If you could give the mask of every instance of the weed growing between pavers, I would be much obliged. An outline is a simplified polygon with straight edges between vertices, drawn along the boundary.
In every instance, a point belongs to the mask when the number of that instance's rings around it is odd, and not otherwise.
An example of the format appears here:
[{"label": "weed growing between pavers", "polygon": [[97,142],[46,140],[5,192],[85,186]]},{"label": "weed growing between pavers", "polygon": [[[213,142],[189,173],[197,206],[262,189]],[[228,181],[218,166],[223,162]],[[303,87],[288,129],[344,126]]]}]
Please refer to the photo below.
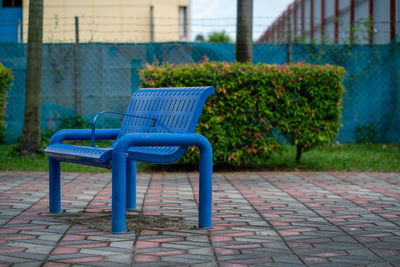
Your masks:
[{"label": "weed growing between pavers", "polygon": [[[183,222],[183,218],[161,215],[143,215],[142,211],[129,211],[126,215],[126,225],[127,231],[134,231],[138,235],[142,229],[153,230],[175,230],[190,229],[194,227]],[[111,232],[111,212],[107,211],[94,213],[70,213],[54,214],[55,218],[63,219],[74,225],[83,225],[93,229],[105,232]]]}]

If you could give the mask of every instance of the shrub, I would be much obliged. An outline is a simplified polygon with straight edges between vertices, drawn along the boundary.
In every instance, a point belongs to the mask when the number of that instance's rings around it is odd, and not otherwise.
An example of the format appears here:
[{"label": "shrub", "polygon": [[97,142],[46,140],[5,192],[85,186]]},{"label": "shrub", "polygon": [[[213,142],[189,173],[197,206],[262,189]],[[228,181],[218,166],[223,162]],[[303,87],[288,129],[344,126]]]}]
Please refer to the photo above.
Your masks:
[{"label": "shrub", "polygon": [[50,129],[48,129],[41,131],[41,143],[45,148],[48,144],[52,136],[58,131],[64,129],[82,129],[91,128],[91,122],[87,121],[79,114],[73,114],[75,115],[62,116],[60,119],[60,123],[56,130]]},{"label": "shrub", "polygon": [[[215,86],[216,94],[209,97],[201,117],[196,131],[209,139],[213,146],[215,165],[243,166],[256,165],[265,161],[271,153],[280,149],[276,138],[271,134],[274,128],[299,148],[297,157],[300,161],[301,152],[305,151],[316,145],[327,143],[336,136],[340,123],[340,103],[343,87],[341,83],[344,73],[344,68],[326,65],[322,66],[303,64],[275,65],[217,62],[206,62],[198,64],[178,65],[163,65],[158,67],[148,66],[140,71],[142,87]],[[193,164],[198,154],[193,147],[181,162]]]},{"label": "shrub", "polygon": [[6,129],[5,120],[5,113],[7,101],[7,90],[10,85],[12,80],[13,80],[13,76],[11,70],[6,69],[0,62],[0,142],[1,144],[5,142],[5,127]]}]

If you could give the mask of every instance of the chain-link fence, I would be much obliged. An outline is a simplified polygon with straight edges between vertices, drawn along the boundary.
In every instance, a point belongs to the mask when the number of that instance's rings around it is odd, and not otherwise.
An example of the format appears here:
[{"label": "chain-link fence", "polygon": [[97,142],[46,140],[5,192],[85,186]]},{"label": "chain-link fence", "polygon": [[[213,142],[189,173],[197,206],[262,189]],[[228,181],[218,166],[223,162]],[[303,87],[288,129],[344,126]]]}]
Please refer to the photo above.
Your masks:
[{"label": "chain-link fence", "polygon": [[[144,44],[44,44],[42,95],[42,129],[57,129],[61,118],[79,113],[87,120],[91,120],[98,112],[105,110],[124,111],[131,95],[140,85],[138,70],[147,64],[180,63],[198,62],[206,58],[216,61],[235,61],[235,48],[234,44],[190,43],[145,43]],[[362,133],[374,137],[377,142],[398,142],[400,137],[400,102],[399,81],[400,43],[384,45],[304,45],[296,44],[290,45],[254,44],[253,57],[255,63],[283,64],[289,61],[319,64],[335,64],[345,67],[347,73],[344,82],[346,90],[344,101],[342,127],[337,138],[339,142],[356,142]],[[0,43],[0,61],[14,72],[15,78],[14,83],[9,93],[6,122],[7,126],[6,135],[8,143],[15,142],[22,130],[26,63],[26,45]],[[120,119],[106,116],[100,123],[99,127],[119,127]]]}]

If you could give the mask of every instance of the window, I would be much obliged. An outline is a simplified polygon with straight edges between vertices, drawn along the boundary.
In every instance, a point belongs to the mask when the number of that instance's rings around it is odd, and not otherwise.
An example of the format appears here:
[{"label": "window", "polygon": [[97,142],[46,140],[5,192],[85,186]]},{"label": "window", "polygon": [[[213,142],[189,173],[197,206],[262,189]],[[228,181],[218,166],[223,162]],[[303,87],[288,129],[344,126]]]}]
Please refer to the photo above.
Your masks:
[{"label": "window", "polygon": [[2,0],[2,7],[22,7],[22,0]]},{"label": "window", "polygon": [[150,6],[150,42],[154,42],[154,7],[152,6]]},{"label": "window", "polygon": [[188,40],[188,36],[187,13],[187,7],[185,6],[180,6],[179,9],[179,30],[180,40],[182,41],[186,41]]}]

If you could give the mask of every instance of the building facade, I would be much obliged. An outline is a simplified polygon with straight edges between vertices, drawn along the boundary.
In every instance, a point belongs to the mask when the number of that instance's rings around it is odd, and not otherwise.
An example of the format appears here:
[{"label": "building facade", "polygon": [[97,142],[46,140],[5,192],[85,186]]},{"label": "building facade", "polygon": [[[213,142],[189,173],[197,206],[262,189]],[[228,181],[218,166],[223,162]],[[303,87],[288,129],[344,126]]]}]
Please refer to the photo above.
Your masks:
[{"label": "building facade", "polygon": [[[43,41],[47,43],[96,42],[130,43],[172,41],[188,41],[190,35],[189,0],[65,0],[44,0]],[[0,0],[0,41],[7,42],[26,42],[29,17],[29,0]]]},{"label": "building facade", "polygon": [[395,39],[400,33],[400,0],[295,0],[273,23],[258,40],[259,42],[282,43],[293,42],[339,44],[347,44],[351,43],[364,44],[384,44],[400,38]]}]

